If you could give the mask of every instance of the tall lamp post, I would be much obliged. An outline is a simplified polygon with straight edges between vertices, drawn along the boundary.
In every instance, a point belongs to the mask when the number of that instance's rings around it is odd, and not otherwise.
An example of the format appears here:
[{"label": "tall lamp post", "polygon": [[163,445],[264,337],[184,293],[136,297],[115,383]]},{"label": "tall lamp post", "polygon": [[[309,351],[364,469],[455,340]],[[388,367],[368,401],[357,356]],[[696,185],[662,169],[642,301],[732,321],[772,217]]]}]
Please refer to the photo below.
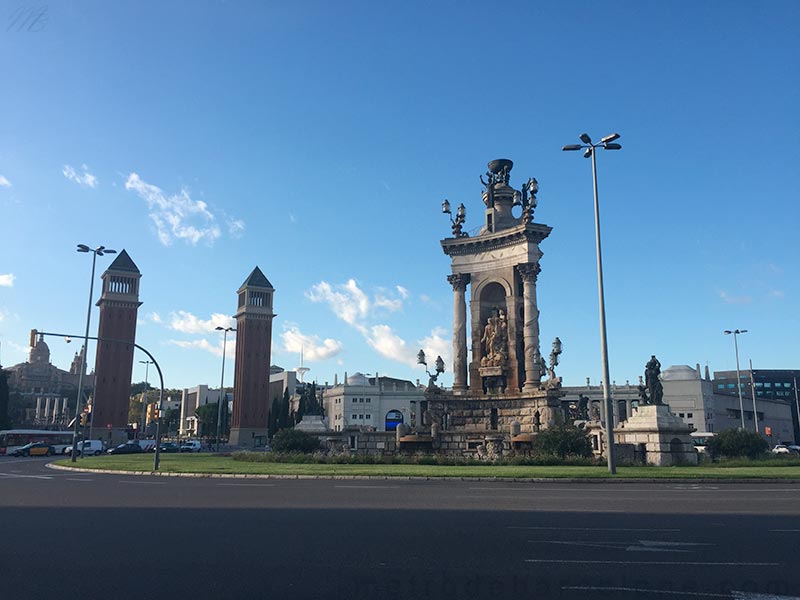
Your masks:
[{"label": "tall lamp post", "polygon": [[139,363],[147,365],[146,366],[145,387],[142,393],[142,403],[141,426],[139,434],[140,440],[145,431],[146,421],[146,412],[147,402],[146,402],[148,387],[148,381],[149,365],[154,363],[148,360],[141,361],[140,359]]},{"label": "tall lamp post", "polygon": [[735,350],[736,363],[737,383],[736,381],[741,417],[741,429],[745,431],[745,422],[743,406],[743,401],[741,387],[739,361],[738,346],[737,335],[747,333],[748,330],[741,330],[737,329],[735,330],[725,330],[724,335],[733,335]]},{"label": "tall lamp post", "polygon": [[226,351],[227,333],[236,331],[236,329],[232,327],[226,328],[219,326],[215,329],[223,332],[223,348],[220,391],[220,395],[218,403],[218,413],[216,437],[216,451],[220,452],[221,423],[222,419],[222,411],[223,403],[226,399],[226,395],[224,391],[224,382],[225,360]]},{"label": "tall lamp post", "polygon": [[93,249],[84,244],[77,244],[77,251],[83,253],[92,253],[92,266],[90,284],[90,289],[85,331],[84,340],[84,350],[82,354],[78,383],[76,403],[75,418],[73,426],[73,439],[71,457],[71,462],[76,463],[79,425],[82,406],[83,384],[83,379],[86,368],[86,358],[88,351],[88,346],[90,322],[93,297],[93,287],[95,275],[96,258],[105,254],[116,254],[115,250],[107,248],[101,245]]},{"label": "tall lamp post", "polygon": [[622,145],[614,142],[621,136],[616,132],[603,138],[597,143],[593,143],[588,134],[583,133],[579,136],[582,144],[565,145],[561,150],[566,151],[575,151],[584,149],[584,158],[591,158],[593,182],[597,269],[598,277],[598,293],[603,379],[603,389],[604,403],[606,410],[606,423],[607,459],[608,469],[611,474],[616,474],[616,468],[613,449],[614,449],[614,416],[613,403],[610,392],[610,387],[604,293],[600,227],[599,205],[596,164],[596,151],[598,147],[607,150],[620,150]]}]

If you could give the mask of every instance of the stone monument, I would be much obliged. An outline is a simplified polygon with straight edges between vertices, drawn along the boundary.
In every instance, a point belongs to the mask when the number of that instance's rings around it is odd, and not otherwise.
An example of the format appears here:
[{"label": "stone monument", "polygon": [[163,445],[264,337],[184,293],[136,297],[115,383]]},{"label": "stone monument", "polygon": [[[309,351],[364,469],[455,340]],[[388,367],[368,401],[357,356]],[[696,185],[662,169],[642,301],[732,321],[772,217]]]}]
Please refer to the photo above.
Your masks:
[{"label": "stone monument", "polygon": [[639,456],[648,464],[659,466],[668,466],[684,464],[697,464],[698,459],[690,434],[693,429],[672,413],[668,405],[663,403],[663,389],[660,379],[660,363],[653,354],[645,367],[645,385],[640,386],[639,391],[641,402],[637,410],[614,431],[618,444],[628,444],[634,446],[634,454]]},{"label": "stone monument", "polygon": [[[460,452],[466,449],[490,448],[496,454],[518,442],[529,442],[534,433],[561,422],[561,380],[554,374],[563,346],[558,338],[554,340],[549,369],[542,358],[539,335],[539,314],[536,291],[542,253],[538,245],[549,236],[553,228],[533,221],[537,204],[538,182],[532,177],[518,190],[510,186],[511,160],[498,159],[490,162],[485,177],[481,177],[484,210],[483,221],[477,234],[471,235],[462,229],[467,218],[464,204],[460,205],[455,219],[451,216],[453,237],[441,240],[442,249],[451,260],[451,273],[447,278],[454,291],[453,340],[453,389],[445,392],[430,382],[426,395],[428,421],[420,425],[427,430],[434,425],[440,439],[433,444],[449,452]],[[442,203],[443,212],[450,214],[449,200]]]}]

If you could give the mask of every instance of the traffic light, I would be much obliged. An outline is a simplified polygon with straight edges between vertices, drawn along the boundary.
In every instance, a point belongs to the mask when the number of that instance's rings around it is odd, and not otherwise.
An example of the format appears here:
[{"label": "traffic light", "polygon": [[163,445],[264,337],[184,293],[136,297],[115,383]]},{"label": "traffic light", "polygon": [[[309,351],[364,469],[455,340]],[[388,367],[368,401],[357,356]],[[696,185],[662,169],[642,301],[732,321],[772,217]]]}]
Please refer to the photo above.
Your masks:
[{"label": "traffic light", "polygon": [[30,338],[29,345],[31,348],[35,347],[36,343],[36,339],[38,332],[36,329],[31,329],[30,334]]},{"label": "traffic light", "polygon": [[86,412],[82,412],[80,416],[80,424],[82,427],[86,425],[87,423],[87,414]]},{"label": "traffic light", "polygon": [[155,422],[158,418],[158,411],[157,407],[158,403],[154,402],[147,405],[146,415],[147,419],[147,423]]}]

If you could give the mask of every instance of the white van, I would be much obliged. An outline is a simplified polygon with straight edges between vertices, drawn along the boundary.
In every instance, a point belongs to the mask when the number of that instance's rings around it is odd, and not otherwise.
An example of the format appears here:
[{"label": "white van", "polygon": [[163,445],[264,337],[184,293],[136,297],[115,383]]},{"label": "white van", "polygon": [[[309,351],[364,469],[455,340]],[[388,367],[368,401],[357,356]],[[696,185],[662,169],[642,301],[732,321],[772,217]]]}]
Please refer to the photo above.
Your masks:
[{"label": "white van", "polygon": [[[96,456],[101,454],[105,451],[105,446],[102,440],[85,440],[79,443],[77,454],[79,456]],[[70,445],[65,449],[64,454],[72,454],[72,446]]]}]

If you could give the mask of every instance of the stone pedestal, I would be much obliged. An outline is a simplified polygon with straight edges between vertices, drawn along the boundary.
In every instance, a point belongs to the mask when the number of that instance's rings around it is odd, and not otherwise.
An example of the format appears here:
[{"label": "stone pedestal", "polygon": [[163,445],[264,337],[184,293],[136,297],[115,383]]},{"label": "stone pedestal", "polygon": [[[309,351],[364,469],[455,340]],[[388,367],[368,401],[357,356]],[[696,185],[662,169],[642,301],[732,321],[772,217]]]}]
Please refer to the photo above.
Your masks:
[{"label": "stone pedestal", "polygon": [[328,431],[324,419],[321,415],[305,415],[298,424],[295,425],[295,429],[311,434],[321,435],[326,433]]},{"label": "stone pedestal", "polygon": [[267,439],[267,427],[261,428],[232,428],[230,434],[229,441],[229,445],[235,447],[246,448],[263,447]]},{"label": "stone pedestal", "polygon": [[669,405],[641,405],[636,412],[615,431],[615,441],[621,444],[632,444],[639,454],[643,451],[646,464],[660,466],[696,464],[699,460],[689,433],[693,430],[680,419],[671,413]]}]

